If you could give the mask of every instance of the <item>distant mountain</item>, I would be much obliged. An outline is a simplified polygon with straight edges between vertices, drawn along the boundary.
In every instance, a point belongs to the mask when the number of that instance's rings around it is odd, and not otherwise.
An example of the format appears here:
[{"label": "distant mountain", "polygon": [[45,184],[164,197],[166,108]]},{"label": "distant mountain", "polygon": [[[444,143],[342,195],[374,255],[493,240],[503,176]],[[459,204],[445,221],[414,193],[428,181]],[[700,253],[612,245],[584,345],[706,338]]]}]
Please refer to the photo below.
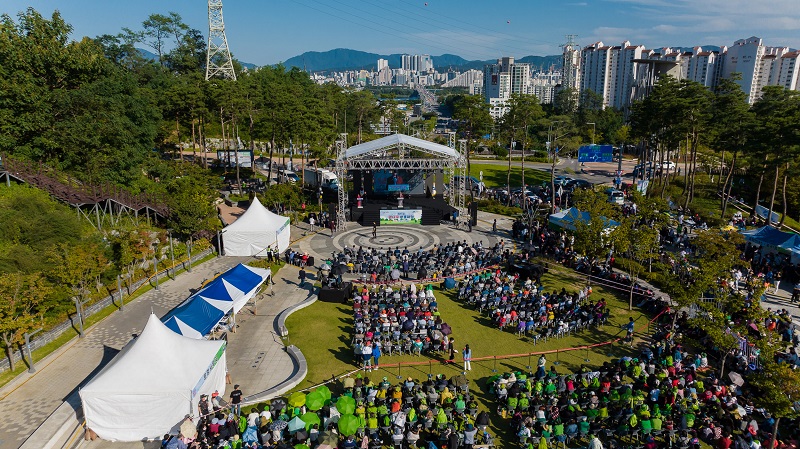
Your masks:
[{"label": "distant mountain", "polygon": [[[158,61],[158,55],[151,52],[145,49],[137,48],[137,49],[142,57],[148,60],[154,61]],[[250,63],[239,61],[239,64],[246,69],[251,70],[257,67],[257,65]]]},{"label": "distant mountain", "polygon": [[[359,69],[370,70],[377,69],[377,59],[387,59],[391,68],[399,68],[402,64],[402,54],[384,55],[348,49],[339,48],[323,52],[306,52],[288,59],[282,63],[287,68],[295,67],[312,72],[348,70],[355,70]],[[451,68],[458,70],[482,69],[484,65],[496,62],[496,60],[467,60],[457,55],[449,54],[445,54],[431,57],[435,68],[445,70]],[[553,56],[526,56],[516,60],[520,62],[529,62],[532,66],[546,68],[553,64],[560,65],[561,55]]]}]

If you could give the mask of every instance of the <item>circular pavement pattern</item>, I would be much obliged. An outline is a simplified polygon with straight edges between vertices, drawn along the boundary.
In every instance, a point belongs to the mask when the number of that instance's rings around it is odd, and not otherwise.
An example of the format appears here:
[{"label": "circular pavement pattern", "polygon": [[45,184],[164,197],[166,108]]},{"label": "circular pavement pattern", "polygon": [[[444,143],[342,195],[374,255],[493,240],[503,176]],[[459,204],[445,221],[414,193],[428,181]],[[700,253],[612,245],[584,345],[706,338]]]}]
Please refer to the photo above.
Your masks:
[{"label": "circular pavement pattern", "polygon": [[324,259],[330,257],[331,253],[343,250],[346,246],[352,248],[389,248],[428,249],[435,245],[465,241],[470,244],[480,241],[485,245],[493,245],[501,238],[487,233],[476,228],[470,233],[460,229],[456,229],[449,225],[429,226],[413,226],[395,225],[378,227],[376,236],[372,237],[372,228],[350,223],[348,230],[337,234],[331,239],[329,231],[323,231],[301,240],[292,246],[299,250],[308,252],[315,257]]}]

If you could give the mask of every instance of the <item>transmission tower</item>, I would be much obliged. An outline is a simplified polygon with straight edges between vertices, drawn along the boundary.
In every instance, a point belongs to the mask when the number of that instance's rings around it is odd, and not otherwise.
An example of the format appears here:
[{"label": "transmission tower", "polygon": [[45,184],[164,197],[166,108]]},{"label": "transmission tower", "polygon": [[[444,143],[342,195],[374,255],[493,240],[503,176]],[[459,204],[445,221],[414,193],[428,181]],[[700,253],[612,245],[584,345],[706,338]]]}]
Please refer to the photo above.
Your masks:
[{"label": "transmission tower", "polygon": [[222,0],[208,0],[209,33],[208,38],[206,73],[206,80],[218,75],[231,79],[235,81],[236,77],[226,36],[222,9],[223,7]]}]

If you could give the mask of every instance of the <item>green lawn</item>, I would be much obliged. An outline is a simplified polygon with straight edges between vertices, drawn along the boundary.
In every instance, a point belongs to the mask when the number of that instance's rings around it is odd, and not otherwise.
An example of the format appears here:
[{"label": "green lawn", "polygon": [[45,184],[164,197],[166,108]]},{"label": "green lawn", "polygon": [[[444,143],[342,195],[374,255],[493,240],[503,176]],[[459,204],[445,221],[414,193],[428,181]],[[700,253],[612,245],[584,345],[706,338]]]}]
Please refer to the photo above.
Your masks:
[{"label": "green lawn", "polygon": [[[508,167],[503,165],[483,164],[471,163],[470,168],[470,175],[479,178],[480,172],[483,171],[483,181],[488,188],[497,187],[503,187],[507,186],[508,172]],[[525,173],[525,180],[527,185],[539,185],[543,182],[549,182],[551,173],[531,168],[526,168]],[[522,169],[518,166],[512,166],[511,171],[511,184],[512,188],[521,186],[522,180]]]},{"label": "green lawn", "polygon": [[[591,297],[596,300],[601,297],[606,299],[612,312],[610,323],[602,328],[585,330],[577,334],[536,344],[526,337],[521,338],[511,332],[502,332],[490,325],[490,321],[475,310],[464,307],[453,299],[454,293],[437,290],[436,295],[443,320],[452,326],[458,349],[469,343],[475,358],[495,355],[518,354],[568,348],[607,341],[625,335],[620,326],[633,316],[638,326],[646,323],[648,318],[639,311],[627,312],[627,296],[620,298],[596,286]],[[319,302],[287,318],[290,343],[298,346],[308,362],[308,376],[296,389],[306,388],[356,368],[350,343],[352,326],[352,305]],[[467,376],[472,382],[472,389],[482,409],[489,410],[493,418],[492,428],[504,441],[514,436],[502,434],[509,425],[494,413],[496,405],[488,394],[487,379],[495,374],[513,370],[528,371],[529,366],[536,366],[538,355],[507,359],[475,361]],[[366,375],[376,380],[386,376],[393,382],[409,376],[424,380],[430,374],[444,374],[449,377],[462,371],[461,359],[457,357],[457,364],[445,364],[443,358],[407,356],[382,356],[381,364],[394,364],[398,362],[423,362],[418,366],[388,367]],[[595,367],[611,359],[632,353],[630,348],[616,344],[591,350],[578,350],[548,355],[548,366],[558,361],[557,369],[561,372],[577,372],[583,364]],[[559,290],[563,287],[575,292],[585,284],[572,271],[557,267],[542,278],[547,291]]]}]

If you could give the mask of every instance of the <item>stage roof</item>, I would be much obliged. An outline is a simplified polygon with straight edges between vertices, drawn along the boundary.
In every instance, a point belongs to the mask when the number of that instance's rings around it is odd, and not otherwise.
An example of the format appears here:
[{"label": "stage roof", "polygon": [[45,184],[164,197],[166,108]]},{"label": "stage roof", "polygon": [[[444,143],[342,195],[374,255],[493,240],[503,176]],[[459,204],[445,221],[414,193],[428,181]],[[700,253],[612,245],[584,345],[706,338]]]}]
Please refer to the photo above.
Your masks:
[{"label": "stage roof", "polygon": [[442,158],[457,160],[461,158],[461,154],[454,149],[449,147],[425,140],[401,134],[394,134],[379,139],[367,142],[348,148],[345,153],[344,159],[350,159],[359,158],[374,153],[389,150],[395,148],[400,148],[417,149]]}]

